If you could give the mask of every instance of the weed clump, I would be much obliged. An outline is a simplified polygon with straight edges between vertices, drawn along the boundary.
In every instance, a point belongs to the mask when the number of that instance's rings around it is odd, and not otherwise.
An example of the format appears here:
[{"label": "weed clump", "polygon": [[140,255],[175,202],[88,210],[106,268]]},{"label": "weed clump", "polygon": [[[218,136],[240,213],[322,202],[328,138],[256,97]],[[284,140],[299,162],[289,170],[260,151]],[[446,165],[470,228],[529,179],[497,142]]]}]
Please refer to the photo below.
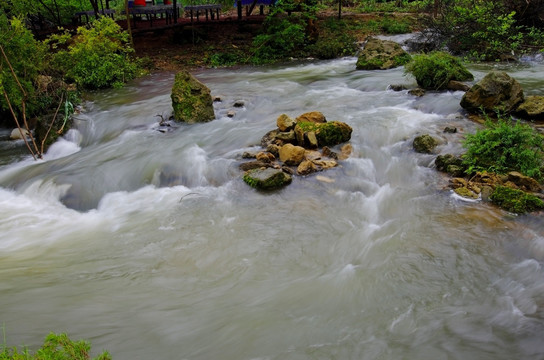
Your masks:
[{"label": "weed clump", "polygon": [[463,81],[472,80],[473,76],[466,68],[459,59],[445,52],[435,52],[425,55],[417,55],[412,57],[412,61],[405,65],[405,72],[414,75],[419,86],[428,90],[442,90],[447,88],[448,83],[452,80]]},{"label": "weed clump", "polygon": [[463,158],[463,163],[468,167],[466,172],[470,174],[479,171],[484,171],[505,174],[511,171],[518,171],[524,175],[535,178],[540,181],[543,177],[544,165],[544,137],[527,125],[522,124],[518,121],[514,123],[510,120],[500,118],[497,122],[486,119],[485,128],[479,130],[474,134],[468,134],[463,145],[468,149]]}]

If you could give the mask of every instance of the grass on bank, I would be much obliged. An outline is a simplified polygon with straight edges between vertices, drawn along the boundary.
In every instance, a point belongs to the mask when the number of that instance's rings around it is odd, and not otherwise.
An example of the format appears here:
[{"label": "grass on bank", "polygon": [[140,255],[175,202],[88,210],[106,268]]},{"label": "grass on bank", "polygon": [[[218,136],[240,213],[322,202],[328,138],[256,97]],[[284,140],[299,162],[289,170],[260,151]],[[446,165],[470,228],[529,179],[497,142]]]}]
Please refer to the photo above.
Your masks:
[{"label": "grass on bank", "polygon": [[[9,347],[5,345],[0,345],[0,360],[90,360],[90,354],[91,346],[89,342],[83,340],[75,341],[71,340],[65,333],[59,334],[50,333],[45,339],[41,348],[34,353],[29,350],[25,347],[19,349],[16,347]],[[112,360],[109,353],[105,351],[91,360]]]}]

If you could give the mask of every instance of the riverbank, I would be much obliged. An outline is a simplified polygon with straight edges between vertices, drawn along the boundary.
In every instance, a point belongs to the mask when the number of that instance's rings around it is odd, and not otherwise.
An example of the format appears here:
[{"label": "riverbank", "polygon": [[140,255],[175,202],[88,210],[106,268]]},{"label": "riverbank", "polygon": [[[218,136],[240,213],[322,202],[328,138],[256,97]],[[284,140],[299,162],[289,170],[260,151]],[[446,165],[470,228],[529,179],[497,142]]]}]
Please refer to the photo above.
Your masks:
[{"label": "riverbank", "polygon": [[[222,61],[226,56],[230,61],[228,65],[249,64],[251,58],[254,54],[253,42],[256,36],[261,32],[265,16],[254,15],[238,21],[228,13],[223,15],[226,19],[222,21],[216,21],[185,23],[172,27],[139,31],[134,34],[134,45],[137,56],[146,60],[146,65],[152,70],[173,71],[206,67],[219,67],[223,65]],[[322,38],[329,36],[333,39],[338,36],[330,36],[330,28],[342,23],[343,30],[353,37],[354,42],[360,42],[370,35],[410,32],[418,28],[416,15],[412,13],[387,13],[379,12],[362,14],[345,12],[339,21],[336,14],[330,10],[320,12],[315,24]]]}]

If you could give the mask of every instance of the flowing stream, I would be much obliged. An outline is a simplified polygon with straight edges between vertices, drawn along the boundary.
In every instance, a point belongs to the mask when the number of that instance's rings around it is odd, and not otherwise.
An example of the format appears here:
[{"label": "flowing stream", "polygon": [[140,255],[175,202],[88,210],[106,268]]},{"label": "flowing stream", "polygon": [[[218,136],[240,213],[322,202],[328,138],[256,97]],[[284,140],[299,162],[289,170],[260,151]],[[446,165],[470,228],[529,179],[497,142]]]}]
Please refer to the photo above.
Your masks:
[{"label": "flowing stream", "polygon": [[[53,145],[43,161],[33,162],[21,144],[6,141],[9,131],[0,131],[0,319],[7,345],[26,345],[35,350],[49,332],[66,332],[72,339],[87,339],[93,344],[92,356],[107,349],[115,360],[169,359],[430,359],[544,359],[544,220],[541,213],[517,217],[480,201],[463,201],[446,189],[447,179],[433,168],[435,155],[416,154],[412,149],[413,137],[427,132],[440,139],[439,153],[462,153],[462,135],[479,127],[465,118],[460,106],[461,92],[430,93],[421,98],[387,90],[389,84],[416,84],[401,68],[385,71],[355,71],[355,57],[330,61],[298,63],[272,67],[206,70],[195,75],[224,101],[215,103],[216,120],[204,124],[175,126],[161,133],[158,116],[171,114],[170,94],[174,73],[160,73],[135,81],[125,88],[95,93],[75,120],[77,128]],[[292,185],[272,193],[255,192],[242,181],[238,167],[243,151],[256,151],[262,135],[276,127],[276,119],[282,112],[294,117],[311,110],[323,112],[328,120],[341,120],[353,127],[352,156],[338,167],[315,175],[294,178]],[[521,64],[501,67],[523,84],[526,94],[538,94],[544,86],[544,62],[526,61]],[[470,68],[478,81],[494,66],[473,64]],[[455,135],[442,132],[447,125],[459,128]],[[239,99],[245,103],[244,108],[232,108]],[[237,116],[229,119],[227,112],[234,109]]]}]

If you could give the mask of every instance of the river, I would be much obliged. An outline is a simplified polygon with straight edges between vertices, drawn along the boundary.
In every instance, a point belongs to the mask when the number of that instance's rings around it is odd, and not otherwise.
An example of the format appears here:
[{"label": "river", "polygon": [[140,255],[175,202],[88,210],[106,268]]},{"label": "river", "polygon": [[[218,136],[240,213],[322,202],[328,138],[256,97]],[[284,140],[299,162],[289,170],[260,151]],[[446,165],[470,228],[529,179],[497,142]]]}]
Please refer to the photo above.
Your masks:
[{"label": "river", "polygon": [[[20,143],[7,142],[8,130],[0,130],[0,319],[7,345],[26,345],[35,350],[49,332],[66,332],[73,339],[88,339],[93,345],[93,356],[107,349],[115,360],[154,359],[294,359],[490,359],[544,359],[544,220],[541,214],[517,216],[478,201],[464,201],[445,188],[448,180],[433,168],[435,155],[416,154],[411,148],[414,137],[427,132],[440,139],[439,153],[462,153],[462,135],[479,127],[466,119],[459,105],[462,92],[430,93],[421,98],[387,90],[388,84],[416,84],[401,68],[384,71],[355,71],[355,57],[329,61],[294,63],[269,67],[207,70],[194,74],[223,100],[214,104],[217,119],[206,124],[172,126],[166,133],[158,131],[159,115],[168,116],[171,111],[170,94],[174,73],[159,73],[134,81],[124,88],[94,93],[75,119],[76,128],[52,146],[42,161],[32,161]],[[338,167],[316,175],[294,178],[293,183],[280,191],[263,194],[245,185],[238,169],[243,151],[254,151],[265,133],[274,128],[279,114],[294,116],[314,110],[323,112],[328,120],[346,121],[352,128],[353,155]],[[526,61],[518,65],[469,65],[477,81],[494,67],[504,68],[523,85],[526,94],[537,94],[544,87],[544,62]],[[455,135],[442,132],[447,125],[459,128]],[[234,109],[237,115],[229,119],[227,112]],[[245,106],[233,109],[239,99]]]}]

